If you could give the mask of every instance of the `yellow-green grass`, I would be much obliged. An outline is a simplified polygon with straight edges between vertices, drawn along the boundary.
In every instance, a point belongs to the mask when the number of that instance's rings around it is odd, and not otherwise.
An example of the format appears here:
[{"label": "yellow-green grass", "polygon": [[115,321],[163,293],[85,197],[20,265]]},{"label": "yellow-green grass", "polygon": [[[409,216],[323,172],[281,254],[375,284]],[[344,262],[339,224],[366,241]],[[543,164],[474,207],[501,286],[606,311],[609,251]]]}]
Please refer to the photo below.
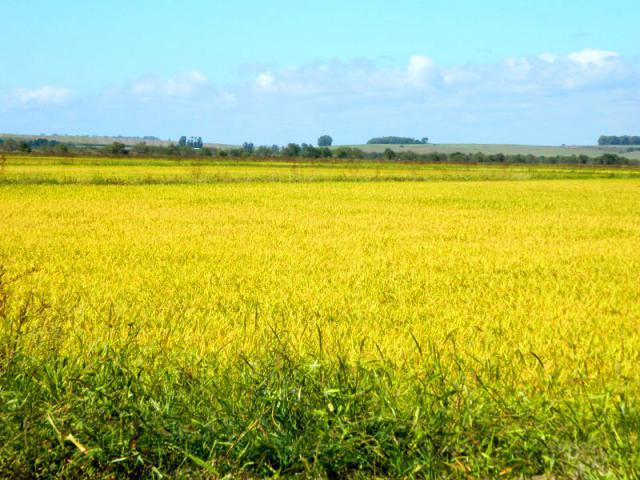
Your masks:
[{"label": "yellow-green grass", "polygon": [[[201,185],[0,185],[0,261],[11,280],[13,319],[31,293],[49,305],[16,333],[15,322],[4,322],[2,336],[11,339],[9,358],[44,359],[32,373],[47,400],[30,419],[52,435],[59,430],[63,447],[50,462],[62,470],[84,464],[82,472],[138,472],[172,471],[184,462],[215,475],[238,469],[258,475],[306,472],[310,475],[351,475],[358,471],[384,475],[437,474],[451,477],[550,474],[577,474],[581,471],[632,479],[640,458],[637,442],[640,347],[640,182],[636,179],[543,180],[416,182],[242,182],[265,172],[286,172],[295,166],[276,164],[231,166],[210,164],[239,182]],[[205,418],[166,422],[151,438],[166,438],[183,424],[191,437],[184,437],[175,466],[156,450],[138,453],[147,463],[147,471],[135,461],[137,436],[127,430],[137,419],[119,420],[129,434],[126,444],[109,444],[72,416],[87,392],[111,392],[110,382],[92,390],[93,373],[81,391],[51,379],[56,357],[91,363],[105,345],[121,346],[135,344],[134,362],[144,362],[140,373],[147,383],[163,377],[155,363],[176,361],[175,368],[213,361],[220,369],[241,359],[252,373],[262,360],[280,352],[266,372],[289,372],[281,365],[299,364],[305,373],[327,364],[385,366],[376,383],[354,373],[347,389],[338,375],[319,390],[322,401],[304,415],[334,415],[339,396],[368,384],[356,398],[377,398],[400,389],[411,401],[380,400],[390,411],[387,424],[378,415],[362,428],[368,409],[348,428],[368,432],[349,452],[370,451],[371,463],[357,456],[336,465],[341,446],[352,438],[343,425],[330,446],[322,435],[338,425],[334,419],[306,435],[298,430],[301,420],[287,409],[284,421],[272,410],[309,394],[295,373],[268,409],[250,415],[225,437],[214,437],[206,447],[189,443],[208,424]],[[422,434],[414,446],[400,447],[404,433],[375,436],[395,424],[411,430],[454,409],[442,428],[459,440],[455,447],[438,449],[428,464],[419,454],[439,433]],[[260,401],[272,398],[266,380],[253,390],[243,381],[221,388],[222,377],[206,388],[241,403],[250,392]],[[347,176],[357,175],[347,167],[310,165],[314,178],[336,170]],[[441,382],[437,396],[411,396],[422,382]],[[188,391],[191,379],[163,385],[164,396]],[[64,441],[67,434],[96,454],[93,465],[73,440]],[[474,418],[478,398],[495,405]],[[285,439],[277,463],[264,449],[279,451],[275,439]],[[127,173],[142,166],[111,166],[119,176]],[[314,445],[307,450],[295,442],[298,434]],[[159,175],[155,168],[181,169],[175,166],[149,166],[147,175]],[[16,393],[15,406],[35,402]],[[175,455],[174,443],[156,448]],[[193,387],[191,402],[206,393]],[[4,462],[0,451],[0,471],[14,471]],[[424,168],[428,174],[458,170]],[[435,398],[427,413],[420,402]],[[7,418],[12,408],[8,403],[0,412]],[[403,166],[382,166],[396,173]]]},{"label": "yellow-green grass", "polygon": [[313,181],[426,181],[449,180],[519,180],[542,179],[640,178],[640,168],[615,166],[537,165],[466,165],[407,163],[364,161],[300,161],[198,159],[178,160],[174,159],[63,157],[31,157],[9,156],[0,171],[0,184],[53,183],[112,183],[131,184],[170,183],[217,183],[221,182],[270,181],[304,182]]}]

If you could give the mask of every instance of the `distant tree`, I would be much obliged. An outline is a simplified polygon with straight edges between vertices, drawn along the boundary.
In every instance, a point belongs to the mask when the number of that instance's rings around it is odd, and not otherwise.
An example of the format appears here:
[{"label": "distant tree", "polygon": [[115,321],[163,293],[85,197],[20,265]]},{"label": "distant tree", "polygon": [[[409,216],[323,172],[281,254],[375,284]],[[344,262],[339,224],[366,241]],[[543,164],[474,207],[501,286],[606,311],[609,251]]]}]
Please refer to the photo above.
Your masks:
[{"label": "distant tree", "polygon": [[289,143],[287,146],[282,148],[282,155],[286,157],[296,157],[300,156],[302,150],[301,146],[295,143]]},{"label": "distant tree", "polygon": [[260,157],[270,157],[274,155],[274,153],[271,147],[265,146],[260,146],[255,149],[254,154],[255,156]]},{"label": "distant tree", "polygon": [[28,153],[32,151],[31,145],[27,142],[25,141],[20,141],[18,144],[18,150],[19,152]]},{"label": "distant tree", "polygon": [[[180,148],[171,142],[170,145],[166,147],[166,151],[168,155],[172,156],[176,156],[180,154]],[[186,137],[184,137],[185,139],[185,146],[186,144]]]},{"label": "distant tree", "polygon": [[251,142],[244,142],[242,147],[246,154],[250,155],[254,153],[255,149],[255,145]]},{"label": "distant tree", "polygon": [[333,157],[340,158],[350,158],[357,159],[364,158],[368,155],[361,150],[353,147],[339,146],[331,152]]},{"label": "distant tree", "polygon": [[69,145],[61,143],[56,145],[55,144],[54,150],[53,148],[55,154],[62,155],[67,155],[70,153],[70,149]]},{"label": "distant tree", "polygon": [[322,155],[322,150],[319,148],[315,147],[312,145],[302,144],[301,149],[301,156],[308,158],[320,158]]},{"label": "distant tree", "polygon": [[599,163],[609,165],[611,165],[619,163],[620,157],[619,158],[616,154],[606,153],[598,158]]},{"label": "distant tree", "polygon": [[386,145],[384,144],[398,145],[405,144],[409,145],[414,144],[420,144],[428,142],[428,138],[424,138],[420,140],[409,137],[388,136],[384,137],[376,137],[371,139],[366,143],[371,144],[379,144]]},{"label": "distant tree", "polygon": [[149,154],[151,150],[149,146],[145,142],[141,142],[132,147],[132,152],[136,155],[147,155]]},{"label": "distant tree", "polygon": [[421,143],[423,144],[427,144],[429,143],[429,139],[428,137],[424,137],[421,139]]},{"label": "distant tree", "polygon": [[193,149],[199,149],[203,148],[204,144],[203,145],[202,137],[198,137],[192,136],[188,138],[184,136],[180,138],[179,145],[181,147],[189,147]]},{"label": "distant tree", "polygon": [[227,150],[228,155],[232,157],[242,157],[246,155],[246,151],[242,148],[234,148]]},{"label": "distant tree", "polygon": [[318,138],[318,142],[317,143],[319,147],[328,147],[332,146],[333,142],[333,138],[329,135],[323,135]]},{"label": "distant tree", "polygon": [[608,136],[602,135],[598,140],[598,144],[602,146],[611,145],[640,145],[640,136],[631,136],[627,135],[619,136]]},{"label": "distant tree", "polygon": [[320,150],[320,154],[322,158],[328,158],[332,157],[332,150],[327,147],[320,147],[319,150]]},{"label": "distant tree", "polygon": [[396,153],[392,149],[388,148],[384,151],[383,155],[387,160],[391,160],[395,158],[396,157]]},{"label": "distant tree", "polygon": [[112,144],[106,147],[109,154],[119,156],[128,154],[127,153],[126,145],[120,142],[113,142]]},{"label": "distant tree", "polygon": [[13,139],[10,138],[3,141],[2,147],[4,151],[10,151],[8,152],[14,151],[18,149],[18,143]]}]

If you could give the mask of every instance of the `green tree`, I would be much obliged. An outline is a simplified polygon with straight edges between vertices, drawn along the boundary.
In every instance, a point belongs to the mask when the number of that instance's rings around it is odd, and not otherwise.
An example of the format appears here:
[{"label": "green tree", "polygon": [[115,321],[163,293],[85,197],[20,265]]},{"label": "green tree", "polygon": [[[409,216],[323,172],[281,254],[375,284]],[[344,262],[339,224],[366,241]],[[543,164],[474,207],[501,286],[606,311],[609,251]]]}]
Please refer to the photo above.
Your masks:
[{"label": "green tree", "polygon": [[396,153],[392,149],[388,148],[384,151],[383,155],[387,160],[391,160],[395,158],[396,157]]},{"label": "green tree", "polygon": [[295,143],[290,143],[285,147],[283,147],[282,151],[282,155],[286,157],[296,157],[300,156],[302,150],[301,146]]},{"label": "green tree", "polygon": [[147,142],[141,142],[132,147],[132,152],[136,155],[148,155],[150,152],[150,147],[145,143]]},{"label": "green tree", "polygon": [[318,138],[318,142],[317,143],[319,147],[328,147],[332,146],[333,142],[333,138],[329,135],[323,135]]},{"label": "green tree", "polygon": [[117,156],[126,155],[127,153],[126,145],[120,142],[113,142],[112,144],[106,147],[107,151],[107,153],[113,155]]}]

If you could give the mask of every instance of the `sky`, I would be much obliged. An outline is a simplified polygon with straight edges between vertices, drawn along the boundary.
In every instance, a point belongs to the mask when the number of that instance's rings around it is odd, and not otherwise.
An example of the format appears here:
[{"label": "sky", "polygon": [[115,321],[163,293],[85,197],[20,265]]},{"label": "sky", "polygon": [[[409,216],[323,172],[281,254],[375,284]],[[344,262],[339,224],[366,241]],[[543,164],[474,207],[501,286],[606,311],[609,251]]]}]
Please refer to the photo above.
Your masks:
[{"label": "sky", "polygon": [[314,143],[321,134],[331,134],[336,144],[360,144],[375,136],[394,135],[429,138],[435,143],[593,144],[601,134],[640,134],[640,3],[636,0],[447,0],[365,0],[268,0],[111,0],[107,2],[68,0],[2,0],[3,29],[0,50],[0,133],[47,133],[138,136],[151,135],[173,140],[182,135],[199,136],[210,142],[238,144],[248,140],[257,144]]}]

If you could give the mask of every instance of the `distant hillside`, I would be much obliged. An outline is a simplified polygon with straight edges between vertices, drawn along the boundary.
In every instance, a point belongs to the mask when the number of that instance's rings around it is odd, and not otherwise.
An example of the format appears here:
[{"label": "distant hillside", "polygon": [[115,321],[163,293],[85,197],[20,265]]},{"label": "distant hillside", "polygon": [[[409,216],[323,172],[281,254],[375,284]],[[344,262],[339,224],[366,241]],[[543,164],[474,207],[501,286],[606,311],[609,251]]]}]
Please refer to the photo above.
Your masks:
[{"label": "distant hillside", "polygon": [[[0,134],[0,138],[8,138],[29,140],[38,139],[45,139],[62,143],[67,143],[77,145],[94,146],[109,145],[115,142],[119,142],[128,146],[132,146],[144,142],[152,146],[167,146],[171,144],[177,144],[179,140],[174,140],[168,139],[164,140],[151,136],[140,137],[120,136],[102,136],[80,135],[35,135],[13,134]],[[227,148],[232,147],[232,145],[209,143],[205,143],[206,147]]]},{"label": "distant hillside", "polygon": [[640,148],[617,146],[542,146],[498,144],[439,144],[381,145],[368,144],[364,145],[350,145],[369,153],[381,153],[390,148],[396,152],[409,151],[421,154],[428,153],[438,153],[449,154],[457,152],[464,153],[475,153],[480,152],[486,154],[525,155],[548,156],[559,156],[586,155],[592,157],[600,156],[605,153],[614,153],[628,158],[640,160]]}]

